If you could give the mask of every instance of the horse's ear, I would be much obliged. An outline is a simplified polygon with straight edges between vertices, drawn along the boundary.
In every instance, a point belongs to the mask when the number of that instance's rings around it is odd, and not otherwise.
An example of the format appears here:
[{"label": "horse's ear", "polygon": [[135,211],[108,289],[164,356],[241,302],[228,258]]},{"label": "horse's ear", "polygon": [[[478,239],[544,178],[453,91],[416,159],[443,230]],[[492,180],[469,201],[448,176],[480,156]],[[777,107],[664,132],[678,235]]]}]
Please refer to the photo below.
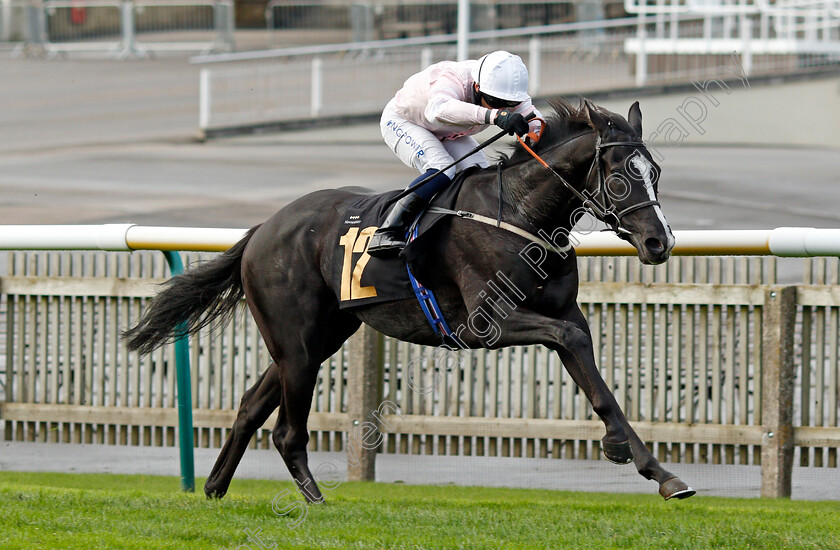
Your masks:
[{"label": "horse's ear", "polygon": [[609,120],[598,111],[597,107],[588,100],[584,100],[585,110],[588,119],[594,128],[601,132],[605,131],[609,124]]},{"label": "horse's ear", "polygon": [[638,100],[631,105],[629,110],[628,117],[628,121],[631,126],[640,137],[642,134],[642,117],[641,112]]}]

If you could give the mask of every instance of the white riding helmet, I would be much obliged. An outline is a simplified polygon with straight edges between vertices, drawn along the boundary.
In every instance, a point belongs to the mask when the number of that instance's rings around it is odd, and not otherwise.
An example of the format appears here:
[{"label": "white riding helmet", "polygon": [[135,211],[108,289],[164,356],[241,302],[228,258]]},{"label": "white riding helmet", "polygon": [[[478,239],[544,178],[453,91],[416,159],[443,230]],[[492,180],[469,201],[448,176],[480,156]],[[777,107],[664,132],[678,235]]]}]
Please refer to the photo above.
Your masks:
[{"label": "white riding helmet", "polygon": [[473,72],[473,80],[478,84],[480,91],[484,94],[507,101],[516,101],[520,102],[529,99],[528,91],[529,78],[527,69],[520,57],[505,51],[495,51],[480,58],[477,67]]}]

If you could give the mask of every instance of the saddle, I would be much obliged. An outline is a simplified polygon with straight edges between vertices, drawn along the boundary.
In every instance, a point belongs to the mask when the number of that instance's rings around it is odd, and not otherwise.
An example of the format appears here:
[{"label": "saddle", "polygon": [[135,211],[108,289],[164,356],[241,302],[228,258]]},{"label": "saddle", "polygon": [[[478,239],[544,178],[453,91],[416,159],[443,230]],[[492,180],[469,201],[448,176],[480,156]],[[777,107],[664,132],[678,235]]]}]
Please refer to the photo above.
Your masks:
[{"label": "saddle", "polygon": [[451,185],[434,197],[430,204],[431,212],[427,209],[419,213],[409,229],[410,242],[398,257],[381,259],[369,256],[366,251],[370,238],[384,220],[390,207],[389,201],[401,191],[393,191],[382,194],[362,196],[347,205],[341,215],[341,229],[331,257],[332,264],[330,285],[337,298],[341,309],[345,309],[377,303],[413,298],[417,295],[409,275],[412,263],[422,257],[424,262],[430,261],[429,257],[423,254],[425,235],[441,220],[448,216],[435,210],[448,210],[453,208],[465,177],[473,170],[467,169],[457,175]]}]

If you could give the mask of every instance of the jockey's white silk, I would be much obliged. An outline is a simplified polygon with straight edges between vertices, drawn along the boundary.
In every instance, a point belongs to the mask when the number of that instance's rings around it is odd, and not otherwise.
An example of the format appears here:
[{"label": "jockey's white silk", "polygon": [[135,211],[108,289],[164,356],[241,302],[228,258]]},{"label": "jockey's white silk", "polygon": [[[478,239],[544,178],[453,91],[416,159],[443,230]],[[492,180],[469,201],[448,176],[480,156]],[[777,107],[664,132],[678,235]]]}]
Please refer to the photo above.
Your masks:
[{"label": "jockey's white silk", "polygon": [[[404,163],[423,172],[430,168],[439,169],[452,162],[457,157],[467,152],[477,144],[470,136],[488,127],[485,120],[488,109],[473,103],[475,99],[473,73],[478,64],[479,60],[468,60],[461,62],[445,61],[434,64],[407,79],[403,86],[385,108],[381,121],[382,135],[388,145]],[[472,165],[487,166],[486,156],[481,152],[458,164],[457,171]],[[525,116],[531,113],[542,116],[529,99],[512,110]],[[539,133],[541,126],[538,122],[531,122],[530,127],[531,132]],[[455,173],[453,169],[446,172],[450,177]],[[491,112],[491,121],[495,118],[496,112]]]},{"label": "jockey's white silk", "polygon": [[[462,62],[444,61],[434,64],[407,79],[394,98],[394,107],[397,115],[434,133],[437,137],[444,139],[477,133],[486,127],[485,118],[488,109],[473,103],[474,91],[473,69],[478,67],[479,60],[468,60]],[[529,98],[513,110],[521,114],[526,115],[536,111]],[[540,127],[539,123],[532,123],[531,130],[539,131]]]}]

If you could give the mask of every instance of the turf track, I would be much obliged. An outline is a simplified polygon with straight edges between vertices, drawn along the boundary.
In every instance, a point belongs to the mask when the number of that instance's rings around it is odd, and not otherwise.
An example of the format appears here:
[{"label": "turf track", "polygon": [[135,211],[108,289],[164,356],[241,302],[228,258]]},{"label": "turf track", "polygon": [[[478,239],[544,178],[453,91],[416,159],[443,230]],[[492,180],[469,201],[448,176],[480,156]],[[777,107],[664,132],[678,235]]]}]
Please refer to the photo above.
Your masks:
[{"label": "turf track", "polygon": [[290,483],[235,479],[228,497],[220,501],[207,501],[202,494],[180,494],[176,477],[20,473],[0,472],[0,549],[61,548],[74,549],[125,548],[154,549],[288,548],[421,549],[430,548],[542,548],[551,549],[816,548],[835,549],[840,547],[840,502],[813,502],[697,497],[684,501],[665,502],[656,495],[622,495],[505,489],[411,486],[397,484],[343,483],[326,492],[328,503],[306,508]]}]

